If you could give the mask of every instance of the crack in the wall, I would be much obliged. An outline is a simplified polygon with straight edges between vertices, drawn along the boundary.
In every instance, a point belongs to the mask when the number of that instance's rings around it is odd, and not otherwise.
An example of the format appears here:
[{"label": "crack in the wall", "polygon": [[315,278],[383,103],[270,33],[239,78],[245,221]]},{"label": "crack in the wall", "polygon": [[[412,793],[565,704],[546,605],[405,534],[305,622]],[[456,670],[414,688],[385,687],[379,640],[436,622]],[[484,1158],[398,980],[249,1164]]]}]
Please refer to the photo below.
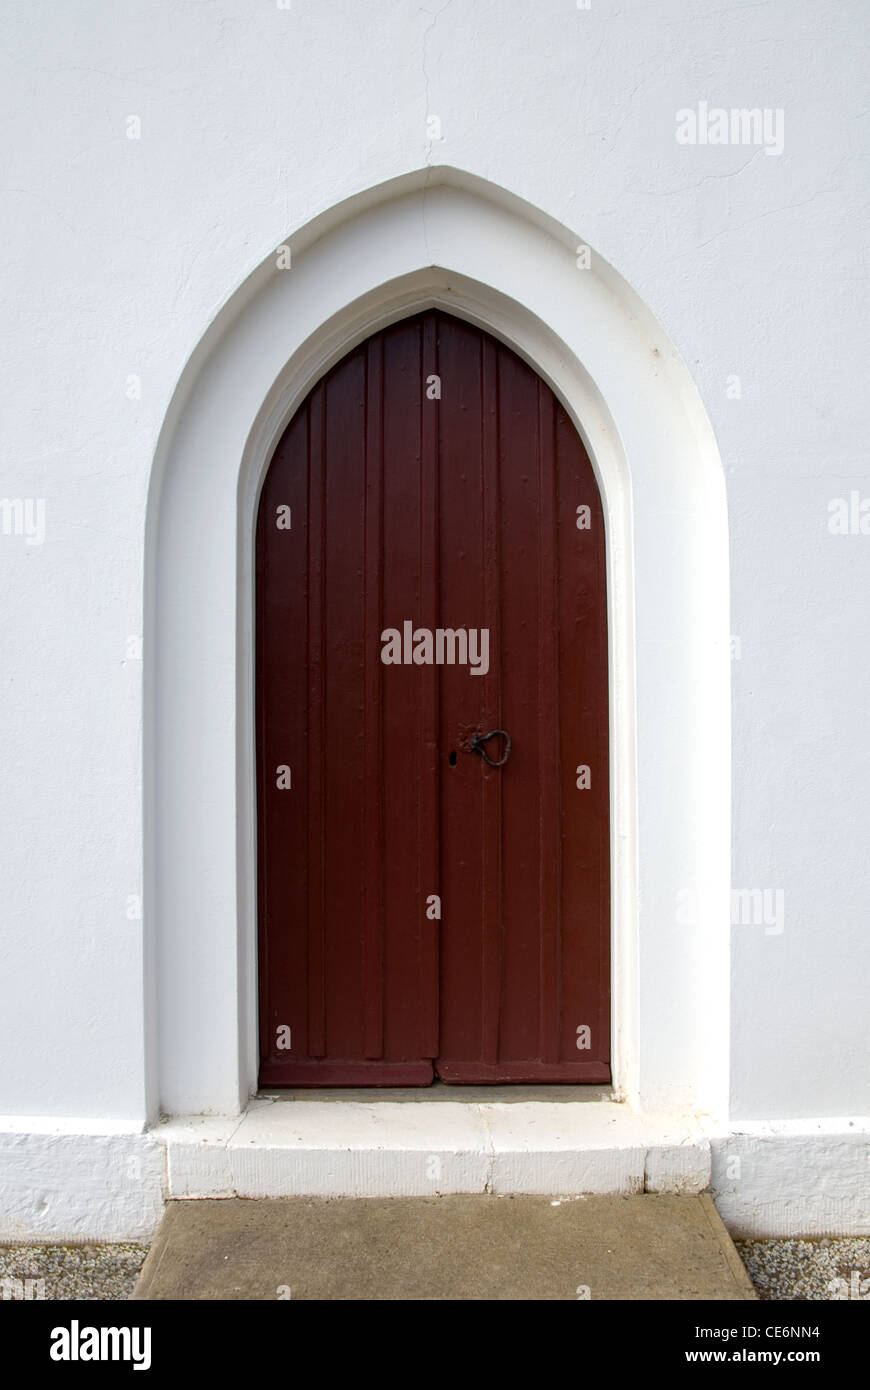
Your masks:
[{"label": "crack in the wall", "polygon": [[427,61],[427,46],[429,38],[437,26],[438,21],[454,1],[446,0],[445,4],[433,14],[431,22],[423,32],[422,41],[422,65],[424,85],[424,120],[427,132],[425,154],[424,158],[426,167],[421,199],[421,211],[422,233],[427,262],[433,264],[426,231],[426,197],[429,186],[432,166],[432,147],[433,141],[428,134],[430,87],[430,79]]},{"label": "crack in the wall", "polygon": [[495,1158],[494,1142],[486,1111],[481,1107],[478,1112],[485,1134],[484,1150],[485,1162],[485,1168],[483,1190],[484,1194],[491,1195],[493,1191],[493,1185]]},{"label": "crack in the wall", "polygon": [[[422,41],[422,63],[424,82],[425,110],[424,115],[427,122],[430,114],[429,108],[430,80],[427,63],[427,44],[430,36],[437,26],[439,18],[443,15],[453,2],[453,0],[446,0],[445,4],[434,13],[431,24],[424,30]],[[430,165],[432,140],[427,135],[426,146],[426,164]]]}]

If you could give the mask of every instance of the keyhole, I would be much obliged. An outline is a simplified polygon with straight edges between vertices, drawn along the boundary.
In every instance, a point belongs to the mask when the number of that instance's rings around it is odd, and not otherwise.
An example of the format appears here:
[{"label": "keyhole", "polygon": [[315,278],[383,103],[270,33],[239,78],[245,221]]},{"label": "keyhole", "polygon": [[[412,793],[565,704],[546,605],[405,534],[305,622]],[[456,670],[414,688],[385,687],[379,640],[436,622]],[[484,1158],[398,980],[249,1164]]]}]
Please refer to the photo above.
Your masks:
[{"label": "keyhole", "polygon": [[449,754],[448,762],[450,766],[455,766],[457,761],[457,755],[455,750]]}]

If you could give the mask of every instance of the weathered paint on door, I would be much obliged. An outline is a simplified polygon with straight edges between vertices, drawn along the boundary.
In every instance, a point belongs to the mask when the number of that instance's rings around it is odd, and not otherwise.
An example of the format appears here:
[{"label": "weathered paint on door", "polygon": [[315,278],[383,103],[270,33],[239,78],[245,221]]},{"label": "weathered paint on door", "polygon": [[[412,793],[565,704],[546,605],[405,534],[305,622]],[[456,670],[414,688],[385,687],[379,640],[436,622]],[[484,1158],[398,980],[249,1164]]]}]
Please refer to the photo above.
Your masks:
[{"label": "weathered paint on door", "polygon": [[517,355],[482,330],[439,311],[429,311],[380,331],[348,355],[313,389],[280,440],[263,486],[257,525],[257,711],[261,1085],[427,1085],[437,1076],[449,1082],[609,1081],[609,816],[607,640],[604,521],[596,480],[580,437],[550,389]]}]

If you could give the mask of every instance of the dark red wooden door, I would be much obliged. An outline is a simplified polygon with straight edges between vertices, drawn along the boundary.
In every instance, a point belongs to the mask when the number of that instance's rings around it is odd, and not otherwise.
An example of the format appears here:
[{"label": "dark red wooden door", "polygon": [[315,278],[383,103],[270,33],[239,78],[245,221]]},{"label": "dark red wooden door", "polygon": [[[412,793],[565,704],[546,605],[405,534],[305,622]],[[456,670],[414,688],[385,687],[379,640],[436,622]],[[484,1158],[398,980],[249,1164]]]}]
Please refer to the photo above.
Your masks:
[{"label": "dark red wooden door", "polygon": [[347,356],[315,387],[284,433],[264,481],[257,526],[257,711],[261,1085],[428,1085],[435,1075],[449,1082],[609,1081],[609,816],[607,639],[604,523],[597,483],[581,439],[553,393],[521,359],[483,331],[440,311],[429,311],[379,332]]}]

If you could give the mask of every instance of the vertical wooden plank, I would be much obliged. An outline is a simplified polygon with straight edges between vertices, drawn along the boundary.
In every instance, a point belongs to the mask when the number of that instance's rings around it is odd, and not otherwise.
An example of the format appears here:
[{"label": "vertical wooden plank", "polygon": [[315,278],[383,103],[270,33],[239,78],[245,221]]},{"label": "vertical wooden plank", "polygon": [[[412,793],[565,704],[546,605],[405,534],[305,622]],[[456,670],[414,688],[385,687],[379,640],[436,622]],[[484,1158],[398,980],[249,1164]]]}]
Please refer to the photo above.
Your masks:
[{"label": "vertical wooden plank", "polygon": [[365,848],[364,901],[364,1056],[370,1060],[384,1057],[383,923],[383,884],[384,862],[382,799],[382,719],[380,641],[382,600],[383,527],[383,336],[378,334],[367,344],[366,397],[364,584],[365,635],[364,654],[365,678],[364,705],[364,844]]},{"label": "vertical wooden plank", "polygon": [[561,857],[560,776],[558,624],[558,546],[555,473],[555,402],[551,391],[538,379],[538,445],[537,450],[539,505],[538,641],[537,662],[538,686],[538,795],[540,940],[541,954],[539,1011],[540,1059],[544,1062],[557,1062],[560,1054],[561,985]]},{"label": "vertical wooden plank", "polygon": [[[438,1053],[439,994],[438,989],[439,919],[427,917],[426,900],[434,895],[440,896],[438,823],[439,815],[439,779],[438,756],[439,730],[439,669],[435,664],[420,668],[419,723],[417,741],[418,944],[418,1056],[435,1057]],[[420,523],[419,536],[421,625],[434,632],[439,622],[439,439],[440,400],[430,399],[425,389],[420,390]],[[430,312],[423,317],[421,349],[422,384],[439,372],[437,335],[438,315]]]},{"label": "vertical wooden plank", "polygon": [[[482,678],[485,732],[501,726],[501,615],[500,478],[497,344],[490,337],[481,335],[479,348],[483,413],[481,440],[481,475],[483,492],[481,554],[484,582],[484,626],[489,630],[490,664],[488,675]],[[503,833],[502,810],[503,772],[483,764],[480,771],[483,860],[482,871],[482,968],[483,972],[482,1061],[491,1066],[498,1061],[502,998],[502,849]]]},{"label": "vertical wooden plank", "polygon": [[[308,471],[308,409],[303,407],[283,435],[264,483],[258,512],[256,582],[257,640],[256,672],[260,969],[265,985],[260,1016],[261,1056],[273,1061],[288,1055],[277,1047],[277,1027],[291,1028],[293,1056],[305,1054],[307,1007],[307,854],[304,850],[307,819],[308,686],[306,664],[308,591],[307,548]],[[277,765],[291,766],[292,788],[281,790],[276,785]],[[281,923],[281,930],[268,930],[268,923]]]},{"label": "vertical wooden plank", "polygon": [[[560,568],[559,620],[560,646],[560,720],[562,751],[560,778],[563,789],[562,832],[566,847],[561,872],[562,922],[562,1057],[587,1068],[595,1065],[607,1074],[610,1043],[609,990],[610,906],[609,859],[608,672],[604,516],[594,472],[580,437],[561,406],[555,406],[559,508]],[[576,766],[589,765],[592,785],[584,791],[576,787]],[[577,1028],[585,1025],[591,1029],[590,1049],[577,1048]],[[589,507],[591,526],[578,528],[577,507]]]},{"label": "vertical wooden plank", "polygon": [[[388,1058],[404,1059],[415,1057],[419,1027],[419,966],[421,902],[419,895],[418,799],[420,666],[391,664],[382,668],[383,753],[384,901],[384,953],[385,1047]],[[421,398],[422,388],[421,322],[416,318],[393,325],[383,333],[384,440],[383,521],[383,628],[402,632],[405,621],[420,625]]]},{"label": "vertical wooden plank", "polygon": [[[493,681],[493,658],[488,676],[472,676],[467,665],[447,664],[440,668],[440,880],[443,912],[440,936],[439,974],[440,994],[440,1059],[451,1062],[470,1058],[479,1064],[483,1043],[483,980],[484,836],[489,833],[482,812],[483,783],[489,772],[469,746],[471,734],[487,730],[486,694]],[[451,630],[485,627],[483,518],[481,334],[472,325],[441,315],[439,326],[439,362],[442,396],[439,406],[440,464],[439,475],[440,559],[439,626]]]},{"label": "vertical wooden plank", "polygon": [[598,886],[595,931],[598,960],[597,985],[598,1046],[597,1054],[609,1069],[611,1050],[611,837],[609,634],[607,603],[607,543],[603,503],[591,463],[582,442],[574,430],[588,475],[592,475],[592,490],[600,536],[596,549],[596,628],[595,667],[598,763],[602,771],[603,792],[598,817]]},{"label": "vertical wooden plank", "polygon": [[539,1063],[539,1009],[541,956],[539,883],[540,858],[538,726],[539,710],[538,660],[540,507],[536,457],[538,444],[538,381],[531,369],[506,347],[498,348],[499,418],[502,662],[503,724],[512,737],[512,755],[503,772],[501,831],[503,846],[503,861],[500,1058],[504,1063]]},{"label": "vertical wooden plank", "polygon": [[325,388],[321,382],[311,397],[309,443],[309,601],[308,648],[309,704],[308,851],[309,873],[308,918],[308,1055],[314,1059],[326,1055],[325,909],[325,870],[324,743],[325,703],[324,699],[325,519],[324,505],[326,464],[324,441],[325,413]]},{"label": "vertical wooden plank", "polygon": [[323,698],[326,736],[323,743],[325,809],[325,951],[327,1056],[337,1059],[363,1060],[364,1018],[365,861],[363,812],[365,787],[364,737],[365,621],[363,594],[365,499],[365,350],[362,346],[344,359],[326,381],[325,562]]}]

